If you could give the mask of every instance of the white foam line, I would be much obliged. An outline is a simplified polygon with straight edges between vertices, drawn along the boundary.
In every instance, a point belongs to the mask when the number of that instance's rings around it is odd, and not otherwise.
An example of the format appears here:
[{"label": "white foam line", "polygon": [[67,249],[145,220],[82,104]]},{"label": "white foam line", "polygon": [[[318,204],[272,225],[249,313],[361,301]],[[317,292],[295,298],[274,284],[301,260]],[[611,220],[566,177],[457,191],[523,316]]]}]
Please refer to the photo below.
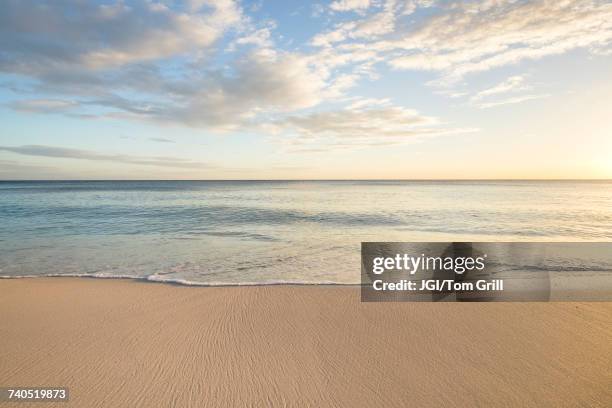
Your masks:
[{"label": "white foam line", "polygon": [[185,286],[217,287],[230,286],[263,286],[286,285],[309,286],[359,286],[359,283],[347,283],[328,281],[314,282],[316,281],[299,281],[277,280],[258,282],[204,282],[190,281],[185,279],[169,278],[165,278],[155,275],[143,276],[121,275],[97,274],[44,274],[40,275],[22,275],[16,276],[0,275],[0,279],[25,279],[51,277],[91,278],[98,279],[126,279],[149,282],[173,284]]}]

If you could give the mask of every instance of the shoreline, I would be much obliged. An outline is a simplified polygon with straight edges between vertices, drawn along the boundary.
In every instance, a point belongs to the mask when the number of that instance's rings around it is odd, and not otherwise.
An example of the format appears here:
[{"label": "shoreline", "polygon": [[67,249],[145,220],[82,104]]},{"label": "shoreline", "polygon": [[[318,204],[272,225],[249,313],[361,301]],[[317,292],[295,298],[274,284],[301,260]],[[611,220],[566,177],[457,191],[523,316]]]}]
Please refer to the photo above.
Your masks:
[{"label": "shoreline", "polygon": [[108,275],[82,274],[47,274],[45,275],[17,275],[13,276],[5,275],[0,275],[0,280],[25,279],[40,279],[63,278],[77,279],[108,280],[131,281],[146,283],[155,283],[191,287],[240,287],[263,286],[328,286],[351,287],[360,287],[361,283],[322,282],[301,281],[280,281],[252,282],[241,282],[237,283],[227,282],[204,282],[190,281],[182,279],[159,279],[148,276]]},{"label": "shoreline", "polygon": [[41,278],[0,280],[0,335],[4,347],[0,348],[0,386],[68,386],[71,400],[56,406],[114,407],[119,406],[278,406],[307,405],[436,407],[441,406],[609,406],[612,396],[609,386],[610,344],[612,340],[612,303],[360,303],[359,287],[331,285],[285,285],[217,287],[199,288],[180,285],[143,285],[144,281],[113,279]]},{"label": "shoreline", "polygon": [[[16,276],[0,275],[0,281],[21,280],[69,279],[83,280],[117,281],[160,284],[172,286],[200,288],[281,287],[332,287],[361,289],[362,283],[319,282],[303,281],[286,281],[242,282],[238,283],[228,282],[200,282],[181,279],[166,279],[150,276],[106,275],[84,274],[49,274],[45,275],[26,275]],[[576,303],[587,302],[612,302],[612,275],[607,271],[594,271],[605,279],[598,281],[598,289],[591,289],[593,276],[582,277],[557,275],[552,277],[550,299],[536,302],[572,302]],[[574,282],[569,286],[562,283],[569,280]],[[513,301],[505,299],[500,303],[513,303]]]}]

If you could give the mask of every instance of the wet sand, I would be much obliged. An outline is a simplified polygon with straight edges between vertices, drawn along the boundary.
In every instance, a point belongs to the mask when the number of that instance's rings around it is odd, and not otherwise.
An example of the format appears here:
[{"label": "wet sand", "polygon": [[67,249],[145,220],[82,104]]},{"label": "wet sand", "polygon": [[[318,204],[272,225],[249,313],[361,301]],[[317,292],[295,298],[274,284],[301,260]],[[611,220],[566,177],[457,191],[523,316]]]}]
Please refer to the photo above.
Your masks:
[{"label": "wet sand", "polygon": [[359,288],[330,286],[187,287],[125,280],[72,278],[0,279],[0,386],[69,386],[70,403],[0,403],[1,406],[128,407],[310,406],[513,407],[612,407],[612,303],[360,303]]}]

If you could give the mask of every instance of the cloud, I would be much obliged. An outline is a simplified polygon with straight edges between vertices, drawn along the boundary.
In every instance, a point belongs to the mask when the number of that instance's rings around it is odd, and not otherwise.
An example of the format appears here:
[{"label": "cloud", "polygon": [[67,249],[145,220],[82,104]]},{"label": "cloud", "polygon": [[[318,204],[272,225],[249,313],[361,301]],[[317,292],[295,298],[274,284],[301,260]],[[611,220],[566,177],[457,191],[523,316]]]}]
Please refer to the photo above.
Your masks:
[{"label": "cloud", "polygon": [[147,157],[134,156],[119,154],[105,154],[92,151],[41,145],[26,145],[22,146],[0,146],[0,151],[4,151],[23,155],[55,158],[74,159],[120,163],[125,164],[163,167],[187,169],[199,169],[211,167],[204,163],[179,158],[167,157],[163,156]]},{"label": "cloud", "polygon": [[39,179],[41,174],[50,175],[57,177],[60,173],[58,168],[49,166],[42,166],[38,165],[21,163],[17,161],[7,160],[0,160],[0,179],[4,180],[27,179],[31,180],[34,179]]},{"label": "cloud", "polygon": [[21,100],[8,103],[7,106],[17,111],[33,113],[60,113],[69,111],[78,106],[78,103],[74,101],[57,99],[32,99],[28,100]]},{"label": "cloud", "polygon": [[[72,99],[22,100],[8,104],[14,110],[43,113],[63,113],[73,115],[96,106],[108,108],[97,116],[124,118],[224,130],[239,129],[259,113],[282,112],[310,107],[320,103],[324,97],[338,96],[355,82],[356,76],[339,76],[332,81],[328,80],[330,73],[323,71],[316,71],[309,57],[293,53],[281,53],[259,50],[250,53],[235,61],[231,71],[211,70],[179,78],[167,78],[155,72],[133,73],[123,72],[124,80],[109,80],[99,87],[97,85],[99,78],[91,82],[85,81],[82,88],[78,82],[68,83],[65,88],[56,89],[60,92],[78,92]],[[126,87],[138,92],[138,97],[121,96],[116,93],[102,92],[98,88],[112,89],[117,86]]]},{"label": "cloud", "polygon": [[292,116],[286,119],[284,123],[296,129],[299,133],[311,137],[318,137],[319,135],[330,134],[336,137],[347,138],[371,138],[375,136],[383,136],[400,137],[412,134],[413,130],[426,124],[432,124],[435,120],[420,115],[415,111],[397,107],[361,110],[349,110],[319,112],[301,116]]},{"label": "cloud", "polygon": [[241,11],[232,0],[189,2],[182,7],[172,8],[160,2],[138,1],[120,2],[104,4],[73,0],[56,0],[50,3],[30,0],[4,1],[0,15],[0,46],[3,52],[0,61],[0,69],[13,71],[40,72],[60,69],[75,65],[95,69],[120,66],[126,64],[159,59],[194,52],[201,52],[212,46],[228,28],[240,22],[242,18]]},{"label": "cloud", "polygon": [[331,10],[343,12],[350,11],[355,11],[367,9],[371,6],[371,0],[337,0],[332,2],[329,6]]},{"label": "cloud", "polygon": [[[523,61],[583,48],[593,53],[604,54],[612,41],[612,4],[598,0],[551,1],[486,0],[473,2],[420,0],[337,0],[326,6],[325,17],[332,21],[328,28],[314,36],[309,43],[283,50],[276,46],[284,40],[275,34],[276,24],[270,21],[255,22],[240,8],[240,3],[230,0],[201,0],[160,2],[130,0],[100,4],[75,0],[59,0],[47,3],[26,0],[3,3],[0,15],[0,71],[23,78],[31,97],[7,103],[9,107],[17,111],[67,115],[82,118],[106,117],[185,126],[223,132],[272,130],[278,134],[288,135],[290,143],[316,142],[326,146],[390,144],[425,136],[463,132],[405,107],[396,106],[384,98],[350,98],[351,89],[368,80],[378,80],[378,69],[383,63],[398,70],[434,71],[439,84],[454,84],[468,75]],[[483,109],[547,96],[531,91],[524,78],[516,75],[471,96],[472,104]],[[464,97],[462,92],[446,92],[448,96]],[[337,108],[339,101],[348,103],[345,109]]]},{"label": "cloud", "polygon": [[[533,88],[525,82],[525,77],[521,75],[515,75],[507,78],[501,82],[489,88],[480,91],[476,93],[470,98],[470,102],[475,106],[481,109],[486,109],[504,105],[515,104],[532,100],[545,98],[549,96],[548,94],[543,94],[525,93]],[[499,98],[503,98],[495,100],[494,98]]]},{"label": "cloud", "polygon": [[356,77],[318,68],[317,58],[303,53],[282,51],[273,48],[272,31],[276,26],[272,21],[258,28],[233,0],[212,0],[158,3],[142,0],[99,4],[74,0],[59,0],[49,4],[25,0],[3,3],[0,15],[0,72],[20,75],[30,79],[28,91],[37,97],[9,102],[8,107],[22,112],[55,113],[84,118],[107,117],[183,125],[220,131],[236,130],[246,127],[255,117],[311,107],[327,98],[338,97],[356,82]]},{"label": "cloud", "polygon": [[311,40],[311,44],[316,47],[330,47],[337,43],[350,39],[355,39],[372,40],[384,34],[390,33],[395,29],[396,9],[395,1],[387,1],[382,9],[357,20],[345,22],[337,24],[334,30],[318,34]]},{"label": "cloud", "polygon": [[264,28],[257,29],[237,39],[234,44],[237,45],[253,45],[257,46],[261,48],[268,48],[273,46],[272,35],[271,30],[273,29],[269,27],[262,27]]},{"label": "cloud", "polygon": [[347,106],[347,109],[352,110],[357,110],[362,109],[367,107],[378,106],[387,106],[391,105],[391,100],[388,98],[356,98],[353,102]]},{"label": "cloud", "polygon": [[502,94],[510,92],[515,92],[529,89],[529,87],[525,85],[525,78],[519,75],[515,75],[508,78],[502,82],[490,88],[481,91],[474,95],[470,100],[474,101],[478,100],[495,95]]},{"label": "cloud", "polygon": [[397,68],[406,68],[444,71],[447,81],[453,82],[468,74],[517,63],[526,59],[537,59],[551,55],[561,54],[573,49],[606,46],[612,41],[612,5],[594,1],[536,1],[530,2],[501,1],[480,3],[480,7],[466,4],[459,4],[451,10],[432,19],[422,28],[405,36],[398,44],[407,54],[391,60],[391,65]]},{"label": "cloud", "polygon": [[[313,46],[328,47],[335,43],[338,54],[349,54],[366,49],[375,53],[390,66],[399,70],[418,70],[439,72],[441,76],[438,85],[454,84],[467,75],[513,64],[526,60],[533,60],[564,53],[581,48],[595,54],[605,54],[612,44],[612,2],[596,0],[550,1],[485,0],[476,2],[402,2],[390,0],[385,2],[381,11],[374,11],[358,18],[340,23],[333,30],[319,34],[312,39]],[[411,20],[413,11],[426,7],[430,10],[417,21]]]},{"label": "cloud", "polygon": [[545,98],[550,95],[544,94],[533,94],[531,95],[524,95],[518,96],[496,101],[486,102],[481,103],[476,106],[482,109],[486,109],[504,105],[521,103],[526,101]]},{"label": "cloud", "polygon": [[275,122],[269,130],[275,133],[282,133],[285,139],[285,144],[291,145],[293,150],[306,151],[316,151],[320,149],[326,149],[388,145],[405,143],[419,138],[451,134],[472,132],[477,129],[462,129],[446,127],[436,118],[423,115],[414,110],[388,105],[387,101],[372,101],[364,100],[362,104],[352,103],[353,107],[342,110],[310,113],[311,114],[289,116],[280,121]]},{"label": "cloud", "polygon": [[177,143],[174,141],[169,139],[157,137],[152,137],[148,139],[148,140],[161,143]]},{"label": "cloud", "polygon": [[233,73],[212,72],[206,77],[183,84],[174,84],[166,89],[172,99],[165,105],[153,106],[147,111],[130,112],[137,116],[169,122],[176,122],[197,127],[201,126],[223,130],[231,130],[244,127],[261,112],[284,112],[311,107],[319,103],[323,97],[327,84],[323,76],[311,67],[309,59],[292,53],[276,53],[254,52],[236,62]]}]

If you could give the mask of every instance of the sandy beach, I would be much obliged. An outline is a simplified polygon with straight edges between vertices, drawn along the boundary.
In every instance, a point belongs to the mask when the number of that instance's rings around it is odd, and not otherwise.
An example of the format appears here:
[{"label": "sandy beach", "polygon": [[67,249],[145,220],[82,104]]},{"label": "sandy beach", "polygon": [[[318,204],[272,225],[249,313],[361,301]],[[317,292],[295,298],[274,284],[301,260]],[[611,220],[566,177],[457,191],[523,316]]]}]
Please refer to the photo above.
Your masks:
[{"label": "sandy beach", "polygon": [[[70,401],[56,406],[99,407],[337,406],[487,407],[516,406],[543,407],[612,406],[612,303],[506,303],[502,304],[360,303],[357,287],[319,286],[190,287],[113,279],[40,278],[0,280],[0,386],[65,386],[70,388]],[[13,406],[50,406],[54,404],[20,403]]]}]

